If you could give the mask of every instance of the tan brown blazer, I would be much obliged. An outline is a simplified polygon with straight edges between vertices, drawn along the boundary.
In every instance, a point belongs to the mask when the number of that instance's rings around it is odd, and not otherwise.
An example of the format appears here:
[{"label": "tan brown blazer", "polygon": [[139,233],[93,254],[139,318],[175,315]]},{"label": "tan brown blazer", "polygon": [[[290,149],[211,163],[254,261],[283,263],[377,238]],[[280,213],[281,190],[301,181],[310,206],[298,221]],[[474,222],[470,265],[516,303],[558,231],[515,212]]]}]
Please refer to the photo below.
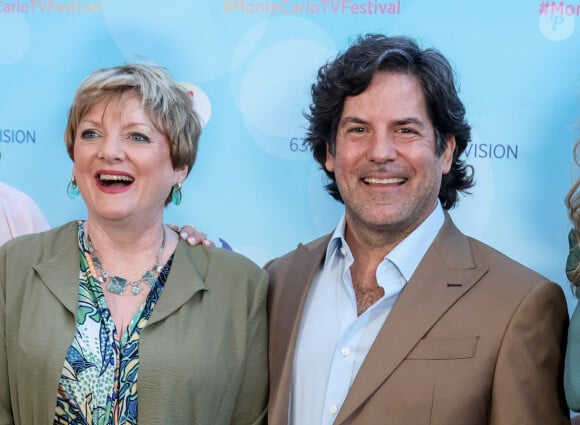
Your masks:
[{"label": "tan brown blazer", "polygon": [[[444,225],[402,293],[371,348],[335,420],[335,424],[366,425],[484,425],[548,425],[569,424],[569,412],[564,400],[562,376],[568,321],[566,302],[561,287],[482,243],[461,234],[447,213]],[[296,250],[266,265],[270,277],[269,309],[270,313],[270,387],[269,424],[287,425],[288,405],[295,345],[306,295],[314,274],[322,263],[330,234],[306,245],[300,244]]]}]

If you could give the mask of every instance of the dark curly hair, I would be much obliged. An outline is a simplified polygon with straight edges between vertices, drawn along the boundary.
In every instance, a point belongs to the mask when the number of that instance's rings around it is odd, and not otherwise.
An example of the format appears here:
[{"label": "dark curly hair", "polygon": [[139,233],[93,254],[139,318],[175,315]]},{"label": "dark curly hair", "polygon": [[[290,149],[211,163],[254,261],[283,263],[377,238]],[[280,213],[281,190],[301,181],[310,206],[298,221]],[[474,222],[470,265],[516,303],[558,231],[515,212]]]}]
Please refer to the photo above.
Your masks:
[{"label": "dark curly hair", "polygon": [[326,173],[330,180],[326,187],[327,191],[338,201],[343,202],[337,186],[334,174],[325,169],[327,146],[330,153],[334,156],[337,130],[346,97],[359,95],[366,90],[375,74],[381,72],[392,72],[413,75],[421,82],[429,115],[435,130],[436,144],[436,153],[440,156],[447,146],[449,136],[454,136],[456,143],[451,169],[448,174],[443,175],[439,198],[444,209],[449,209],[456,205],[458,198],[458,192],[465,192],[474,185],[472,173],[466,170],[471,167],[465,164],[460,158],[471,138],[471,129],[465,118],[465,109],[457,93],[453,71],[449,63],[440,52],[432,48],[421,50],[415,41],[410,38],[402,36],[390,37],[378,34],[360,35],[349,48],[319,69],[316,82],[311,87],[312,102],[309,108],[310,113],[305,115],[309,125],[304,142],[311,149],[315,159]]}]

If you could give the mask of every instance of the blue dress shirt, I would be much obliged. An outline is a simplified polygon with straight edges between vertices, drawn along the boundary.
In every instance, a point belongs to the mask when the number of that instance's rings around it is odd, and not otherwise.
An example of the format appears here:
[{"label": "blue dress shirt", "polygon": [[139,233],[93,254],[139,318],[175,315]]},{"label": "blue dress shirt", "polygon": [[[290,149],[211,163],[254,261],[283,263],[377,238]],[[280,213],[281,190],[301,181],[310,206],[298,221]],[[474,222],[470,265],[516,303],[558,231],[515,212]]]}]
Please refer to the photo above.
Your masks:
[{"label": "blue dress shirt", "polygon": [[384,296],[358,317],[356,299],[351,278],[350,268],[354,260],[345,238],[345,219],[343,215],[328,245],[324,263],[314,278],[307,296],[296,346],[289,412],[289,425],[315,424],[328,425],[332,424],[367,354],[405,285],[409,280],[444,222],[444,213],[439,203],[430,216],[392,250],[379,265],[376,274],[378,284],[384,289]]}]

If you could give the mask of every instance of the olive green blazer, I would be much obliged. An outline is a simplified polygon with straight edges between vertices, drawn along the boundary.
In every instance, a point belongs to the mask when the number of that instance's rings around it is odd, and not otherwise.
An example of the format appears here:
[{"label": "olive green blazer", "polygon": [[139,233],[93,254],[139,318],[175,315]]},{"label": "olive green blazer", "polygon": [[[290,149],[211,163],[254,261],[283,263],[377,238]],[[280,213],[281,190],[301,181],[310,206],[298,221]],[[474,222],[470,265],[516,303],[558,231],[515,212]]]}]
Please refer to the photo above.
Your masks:
[{"label": "olive green blazer", "polygon": [[[138,405],[139,424],[221,424],[265,424],[268,392],[267,353],[267,321],[266,308],[268,281],[266,272],[243,256],[218,248],[190,247],[180,241],[175,253],[172,267],[159,301],[141,334],[139,346]],[[66,353],[73,338],[76,320],[79,276],[79,258],[76,223],[71,222],[61,227],[44,233],[23,236],[8,242],[0,248],[0,424],[52,425],[56,404],[56,393]]]}]

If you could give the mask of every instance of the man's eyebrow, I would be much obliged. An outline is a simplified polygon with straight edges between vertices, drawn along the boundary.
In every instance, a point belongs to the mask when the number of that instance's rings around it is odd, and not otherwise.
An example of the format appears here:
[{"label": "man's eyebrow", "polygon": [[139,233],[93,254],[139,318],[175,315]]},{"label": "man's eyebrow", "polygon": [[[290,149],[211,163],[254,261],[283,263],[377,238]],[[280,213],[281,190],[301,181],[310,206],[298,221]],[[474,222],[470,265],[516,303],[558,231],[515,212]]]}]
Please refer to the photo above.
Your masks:
[{"label": "man's eyebrow", "polygon": [[365,120],[361,118],[354,116],[346,116],[339,121],[339,127],[346,124],[353,124],[351,123],[360,124],[368,124],[368,121]]},{"label": "man's eyebrow", "polygon": [[407,117],[409,118],[405,118],[394,121],[394,125],[399,126],[410,125],[408,124],[416,125],[421,126],[419,127],[424,128],[426,127],[425,123],[421,120],[417,118],[413,117]]},{"label": "man's eyebrow", "polygon": [[[426,126],[424,122],[418,118],[414,117],[406,117],[408,118],[403,118],[393,121],[392,125],[397,126],[410,125],[417,125],[421,127],[421,128],[425,128]],[[368,121],[358,117],[354,116],[346,116],[340,120],[339,125],[340,126],[353,123],[358,124],[368,124]]]}]

